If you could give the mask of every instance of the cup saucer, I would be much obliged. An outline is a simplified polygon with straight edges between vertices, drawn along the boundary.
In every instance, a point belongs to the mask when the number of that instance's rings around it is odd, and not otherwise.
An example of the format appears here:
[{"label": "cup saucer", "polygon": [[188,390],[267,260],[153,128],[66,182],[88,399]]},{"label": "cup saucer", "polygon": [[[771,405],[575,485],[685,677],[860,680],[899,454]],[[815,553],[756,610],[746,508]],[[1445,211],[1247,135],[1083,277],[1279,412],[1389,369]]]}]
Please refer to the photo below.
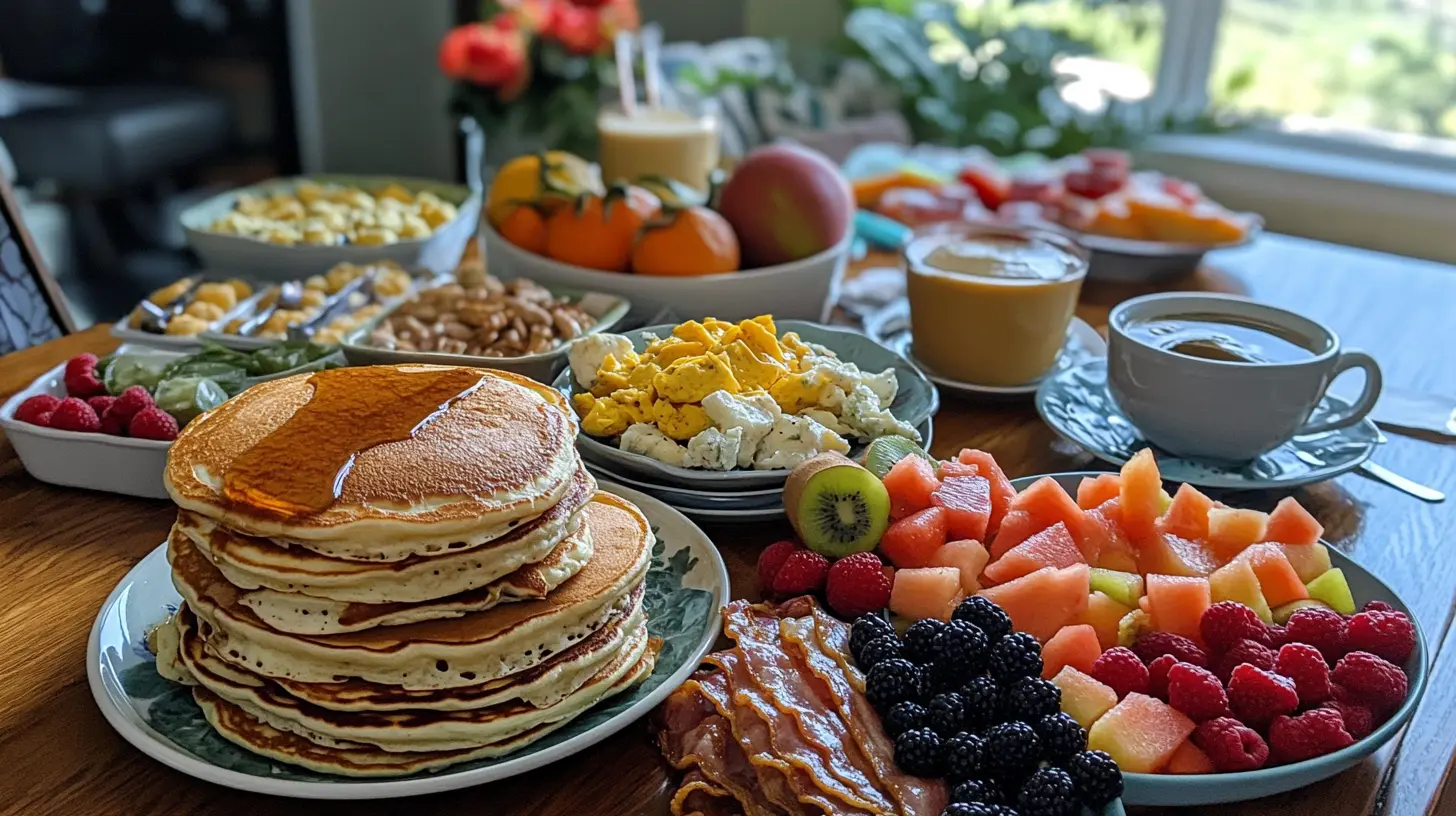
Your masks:
[{"label": "cup saucer", "polygon": [[990,386],[963,382],[939,374],[913,355],[913,340],[910,329],[908,301],[903,298],[865,319],[865,331],[868,336],[908,359],[933,383],[942,391],[969,398],[1026,398],[1036,394],[1039,385],[1054,373],[1090,359],[1105,358],[1107,351],[1106,342],[1092,326],[1079,318],[1074,317],[1068,329],[1068,337],[1051,371],[1036,380],[1013,386]]},{"label": "cup saucer", "polygon": [[[1249,462],[1233,463],[1178,457],[1154,448],[1163,478],[1171,482],[1187,482],[1200,487],[1237,490],[1263,490],[1286,489],[1331,478],[1355,469],[1371,456],[1381,436],[1374,423],[1367,419],[1347,428],[1294,438]],[[1045,378],[1036,394],[1036,407],[1042,419],[1059,435],[1101,459],[1119,467],[1143,447],[1152,447],[1118,408],[1107,388],[1107,360],[1094,359],[1064,367]],[[1315,416],[1349,407],[1348,401],[1327,394],[1315,409]]]}]

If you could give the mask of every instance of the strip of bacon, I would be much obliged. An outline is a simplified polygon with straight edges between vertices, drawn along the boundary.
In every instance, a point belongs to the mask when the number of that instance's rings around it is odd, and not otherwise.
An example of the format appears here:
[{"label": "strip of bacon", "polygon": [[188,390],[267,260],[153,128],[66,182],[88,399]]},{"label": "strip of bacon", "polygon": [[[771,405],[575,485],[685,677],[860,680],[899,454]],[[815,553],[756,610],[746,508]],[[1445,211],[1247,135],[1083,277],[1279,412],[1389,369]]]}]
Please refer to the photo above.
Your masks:
[{"label": "strip of bacon", "polygon": [[[798,659],[780,635],[780,619],[772,608],[751,605],[740,600],[729,603],[723,610],[725,635],[735,641],[749,675],[773,708],[790,716],[804,742],[813,748],[833,776],[842,786],[826,786],[822,775],[815,774],[816,781],[829,793],[839,793],[842,801],[873,813],[892,816],[899,811],[879,788],[872,766],[856,745],[846,722],[839,717],[829,689]],[[850,795],[845,796],[834,787],[847,788]],[[744,692],[735,689],[735,701]]]},{"label": "strip of bacon", "polygon": [[671,801],[671,811],[674,816],[737,816],[740,812],[734,799],[727,791],[714,785],[701,771],[695,768],[687,773]]},{"label": "strip of bacon", "polygon": [[[731,724],[704,695],[698,682],[690,681],[671,695],[655,713],[659,723],[658,741],[665,758],[677,769],[695,769],[718,789],[722,789],[737,802],[744,816],[775,816],[783,812],[765,799],[761,791],[757,774],[734,737]],[[703,673],[698,678],[706,678],[710,673]]]}]

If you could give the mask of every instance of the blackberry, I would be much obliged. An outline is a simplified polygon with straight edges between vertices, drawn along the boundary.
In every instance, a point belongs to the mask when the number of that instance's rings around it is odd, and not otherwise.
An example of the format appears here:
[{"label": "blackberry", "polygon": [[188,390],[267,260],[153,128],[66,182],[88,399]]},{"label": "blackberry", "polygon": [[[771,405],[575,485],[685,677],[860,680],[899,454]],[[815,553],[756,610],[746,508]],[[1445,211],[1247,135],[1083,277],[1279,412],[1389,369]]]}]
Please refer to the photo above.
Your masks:
[{"label": "blackberry", "polygon": [[1012,631],[1012,623],[1008,614],[992,601],[980,596],[971,596],[960,603],[952,614],[952,620],[960,620],[968,622],[980,628],[990,644],[996,643]]},{"label": "blackberry", "polygon": [[917,700],[921,696],[922,684],[921,669],[903,658],[893,658],[879,663],[869,670],[866,680],[866,696],[879,712],[884,712],[897,703],[908,700]]},{"label": "blackberry", "polygon": [[998,804],[976,803],[953,803],[943,810],[941,816],[1020,816],[1015,810]]},{"label": "blackberry", "polygon": [[1058,713],[1061,709],[1061,691],[1059,687],[1047,680],[1037,677],[1022,677],[1004,688],[1002,699],[1002,713],[1009,720],[1017,720],[1028,723],[1034,723],[1043,717]]},{"label": "blackberry", "polygon": [[1021,677],[1040,677],[1043,667],[1040,644],[1034,636],[1020,631],[1006,636],[991,646],[989,657],[990,674],[1005,685]]},{"label": "blackberry", "polygon": [[893,738],[897,737],[906,731],[923,727],[927,725],[927,713],[925,707],[915,702],[907,700],[893,705],[882,718],[882,723],[887,733]]},{"label": "blackberry", "polygon": [[965,732],[959,732],[946,739],[943,744],[943,752],[945,772],[947,777],[952,780],[966,780],[982,775],[984,759],[984,741],[981,737]]},{"label": "blackberry", "polygon": [[951,793],[951,801],[962,803],[973,803],[996,804],[1001,802],[1002,794],[998,786],[991,780],[984,778],[971,778],[956,784]]},{"label": "blackberry", "polygon": [[935,658],[935,640],[946,624],[936,619],[926,618],[915,622],[904,633],[904,657],[920,665],[930,664]]},{"label": "blackberry", "polygon": [[1087,735],[1079,723],[1066,713],[1058,713],[1045,716],[1032,723],[1042,745],[1043,757],[1050,762],[1060,765],[1087,748]]},{"label": "blackberry", "polygon": [[989,677],[976,677],[967,682],[959,691],[963,701],[964,724],[969,728],[978,730],[1002,722],[1000,690],[996,681]]},{"label": "blackberry", "polygon": [[984,765],[992,774],[1006,778],[1014,778],[1034,767],[1040,759],[1041,753],[1040,741],[1032,727],[1022,722],[1008,722],[993,726],[984,732]]},{"label": "blackberry", "polygon": [[867,671],[885,660],[902,657],[902,648],[899,639],[893,636],[883,636],[870,641],[861,648],[857,664],[862,670]]},{"label": "blackberry", "polygon": [[862,650],[871,641],[886,636],[895,636],[896,632],[891,624],[884,618],[878,615],[869,614],[859,617],[852,626],[850,638],[850,651],[857,664],[861,661]]},{"label": "blackberry", "polygon": [[1124,783],[1122,773],[1116,763],[1107,753],[1100,751],[1083,751],[1071,757],[1065,766],[1074,784],[1076,792],[1083,803],[1095,810],[1100,809],[1123,794]]},{"label": "blackberry", "polygon": [[1021,816],[1074,816],[1080,812],[1081,804],[1076,794],[1073,780],[1067,772],[1059,768],[1043,768],[1034,772],[1022,786],[1017,796],[1016,806]]},{"label": "blackberry", "polygon": [[894,742],[894,761],[900,769],[911,775],[927,777],[937,777],[942,775],[943,769],[942,743],[940,737],[930,728],[919,728],[904,732]]},{"label": "blackberry", "polygon": [[964,702],[960,695],[954,692],[946,692],[935,695],[926,707],[926,726],[935,729],[941,736],[949,736],[965,729],[964,723],[965,719]]},{"label": "blackberry", "polygon": [[969,673],[964,671],[949,668],[939,663],[933,663],[925,668],[926,693],[932,695],[944,692],[959,691],[961,686],[965,681]]},{"label": "blackberry", "polygon": [[966,621],[953,620],[944,626],[936,637],[933,646],[935,654],[934,663],[938,669],[951,673],[974,674],[985,669],[989,645],[985,634],[975,625]]}]

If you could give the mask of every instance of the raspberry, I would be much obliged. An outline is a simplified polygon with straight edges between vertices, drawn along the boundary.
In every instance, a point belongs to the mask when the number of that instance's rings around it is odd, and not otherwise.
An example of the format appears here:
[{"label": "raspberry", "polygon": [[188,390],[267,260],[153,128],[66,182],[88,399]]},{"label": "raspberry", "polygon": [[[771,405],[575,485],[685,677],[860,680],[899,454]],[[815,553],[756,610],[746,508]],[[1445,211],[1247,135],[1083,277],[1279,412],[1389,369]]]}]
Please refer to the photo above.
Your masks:
[{"label": "raspberry", "polygon": [[1299,707],[1299,699],[1293,680],[1244,663],[1233,670],[1228,686],[1228,699],[1234,716],[1251,726],[1259,727],[1268,723],[1277,716],[1294,712]]},{"label": "raspberry", "polygon": [[1148,694],[1166,702],[1168,698],[1168,686],[1169,672],[1172,667],[1180,662],[1173,655],[1161,655],[1153,660],[1148,667],[1149,675]]},{"label": "raspberry", "polygon": [[1221,683],[1212,673],[1205,669],[1185,663],[1178,663],[1169,669],[1167,677],[1167,697],[1169,705],[1196,722],[1201,722],[1227,716],[1229,712],[1229,700]]},{"label": "raspberry", "polygon": [[1208,757],[1219,772],[1232,772],[1254,770],[1263,766],[1269,757],[1270,749],[1257,732],[1230,716],[1203,722],[1193,733],[1192,740]]},{"label": "raspberry", "polygon": [[1308,607],[1295,611],[1286,624],[1286,641],[1292,643],[1305,643],[1318,649],[1328,662],[1332,663],[1346,653],[1346,620],[1333,610],[1319,607]]},{"label": "raspberry", "polygon": [[1133,692],[1145,693],[1148,689],[1149,673],[1147,668],[1129,648],[1115,647],[1102,653],[1091,666],[1091,676],[1112,688],[1120,699]]},{"label": "raspberry", "polygon": [[107,395],[90,397],[86,401],[96,414],[100,417],[114,404],[117,398]]},{"label": "raspberry", "polygon": [[791,541],[779,541],[769,545],[763,550],[758,558],[757,569],[760,590],[765,594],[771,594],[775,577],[791,554],[803,548],[795,542]]},{"label": "raspberry", "polygon": [[131,419],[128,425],[128,434],[135,438],[149,439],[161,441],[171,441],[176,439],[179,430],[177,421],[171,415],[160,409],[155,407],[142,410]]},{"label": "raspberry", "polygon": [[1353,744],[1354,740],[1346,729],[1340,712],[1328,709],[1314,709],[1293,717],[1281,716],[1274,719],[1269,728],[1269,746],[1274,760],[1279,763],[1297,762],[1327,754]]},{"label": "raspberry", "polygon": [[61,402],[61,398],[47,394],[43,394],[30,397],[23,401],[15,410],[14,418],[18,421],[44,426],[48,426],[52,415]]},{"label": "raspberry", "polygon": [[100,421],[93,410],[84,400],[74,397],[69,397],[62,400],[50,417],[50,427],[60,430],[83,432],[100,432]]},{"label": "raspberry", "polygon": [[1207,668],[1208,664],[1208,654],[1190,638],[1168,632],[1150,632],[1139,637],[1131,648],[1138,657],[1150,665],[1159,656],[1172,655],[1177,661]]},{"label": "raspberry", "polygon": [[105,394],[106,388],[96,375],[98,360],[95,354],[85,353],[70,359],[66,364],[63,378],[68,394],[82,399]]},{"label": "raspberry", "polygon": [[1246,663],[1261,669],[1272,670],[1276,661],[1276,652],[1271,648],[1257,642],[1245,640],[1238,643],[1214,661],[1212,668],[1215,675],[1226,684],[1237,665]]},{"label": "raspberry", "polygon": [[1397,612],[1398,610],[1392,605],[1383,601],[1375,600],[1371,600],[1362,607],[1362,611],[1367,612]]},{"label": "raspberry", "polygon": [[1274,668],[1278,673],[1293,680],[1302,706],[1309,707],[1331,698],[1332,692],[1329,668],[1320,652],[1314,647],[1300,643],[1291,643],[1280,647]]},{"label": "raspberry", "polygon": [[1252,608],[1233,601],[1221,601],[1209,607],[1203,614],[1200,621],[1200,631],[1206,644],[1216,653],[1228,651],[1242,640],[1250,640],[1269,647],[1271,642],[1267,628]]},{"label": "raspberry", "polygon": [[1346,644],[1348,650],[1368,652],[1398,665],[1405,663],[1414,651],[1416,643],[1415,629],[1409,618],[1403,613],[1396,611],[1369,610],[1367,605],[1367,610],[1353,616],[1348,622]]},{"label": "raspberry", "polygon": [[1378,713],[1390,712],[1401,705],[1407,695],[1408,683],[1406,675],[1399,667],[1373,654],[1358,651],[1349,653],[1339,660],[1332,674],[1332,679],[1346,690],[1349,701],[1365,705]]},{"label": "raspberry", "polygon": [[110,410],[116,413],[125,423],[129,423],[130,419],[142,410],[155,406],[152,396],[143,386],[130,386],[122,392]]},{"label": "raspberry", "polygon": [[852,618],[884,609],[889,603],[892,586],[891,580],[884,570],[882,561],[871,552],[862,552],[840,559],[828,568],[826,584],[826,599],[830,608],[842,617]]},{"label": "raspberry", "polygon": [[1275,649],[1284,645],[1290,641],[1286,627],[1278,625],[1271,625],[1267,627],[1270,637],[1270,646]]},{"label": "raspberry", "polygon": [[102,433],[118,436],[126,436],[130,418],[120,416],[114,404],[100,415]]},{"label": "raspberry", "polygon": [[1354,739],[1359,740],[1370,734],[1374,728],[1374,715],[1370,709],[1359,704],[1332,699],[1321,704],[1321,708],[1338,711],[1341,715],[1346,730]]},{"label": "raspberry", "polygon": [[[782,598],[815,593],[823,588],[830,563],[824,556],[807,549],[800,549],[788,555],[774,577],[772,588],[775,595]],[[132,425],[132,434],[136,435],[136,418]],[[145,411],[138,415],[138,419],[149,412]]]}]

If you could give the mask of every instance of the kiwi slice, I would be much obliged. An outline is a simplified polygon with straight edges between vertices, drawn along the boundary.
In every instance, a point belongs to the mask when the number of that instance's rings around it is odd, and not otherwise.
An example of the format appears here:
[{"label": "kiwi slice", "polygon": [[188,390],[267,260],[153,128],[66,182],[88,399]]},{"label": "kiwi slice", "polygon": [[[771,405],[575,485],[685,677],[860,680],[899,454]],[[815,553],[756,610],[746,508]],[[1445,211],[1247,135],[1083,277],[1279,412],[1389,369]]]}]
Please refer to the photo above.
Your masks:
[{"label": "kiwi slice", "polygon": [[907,438],[898,436],[886,436],[873,439],[858,461],[878,478],[882,479],[896,463],[907,456],[918,455],[935,465],[935,460],[921,447]]},{"label": "kiwi slice", "polygon": [[824,453],[802,463],[790,475],[784,487],[784,502],[788,519],[807,548],[829,557],[841,557],[876,548],[889,522],[890,501],[887,491],[877,476],[861,465],[837,453]]}]

